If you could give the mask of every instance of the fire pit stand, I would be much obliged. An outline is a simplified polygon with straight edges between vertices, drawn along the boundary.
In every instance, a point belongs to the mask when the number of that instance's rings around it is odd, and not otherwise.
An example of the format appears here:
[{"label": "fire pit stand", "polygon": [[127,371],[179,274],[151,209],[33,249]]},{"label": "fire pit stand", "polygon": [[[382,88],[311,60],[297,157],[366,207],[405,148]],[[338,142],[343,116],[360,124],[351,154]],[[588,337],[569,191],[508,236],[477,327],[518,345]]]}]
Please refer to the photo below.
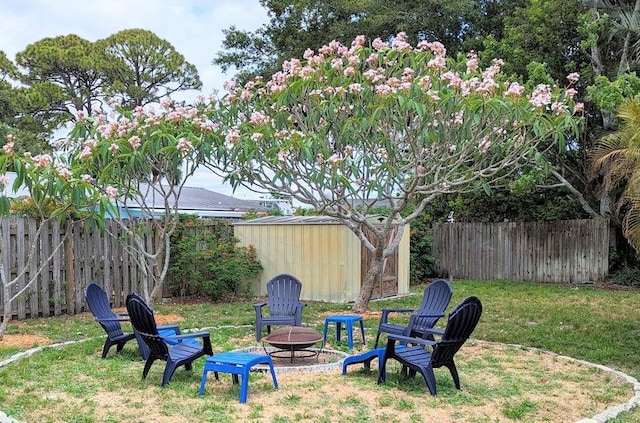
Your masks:
[{"label": "fire pit stand", "polygon": [[[296,352],[298,352],[297,357],[311,357],[316,356],[316,361],[321,350],[315,351],[306,350],[318,342],[322,341],[322,335],[311,329],[294,326],[289,326],[275,330],[266,336],[262,338],[264,351],[271,356],[279,358],[284,358],[285,356],[277,354],[286,353],[290,358],[292,364],[296,356]],[[265,342],[279,350],[268,352],[264,344]]]}]

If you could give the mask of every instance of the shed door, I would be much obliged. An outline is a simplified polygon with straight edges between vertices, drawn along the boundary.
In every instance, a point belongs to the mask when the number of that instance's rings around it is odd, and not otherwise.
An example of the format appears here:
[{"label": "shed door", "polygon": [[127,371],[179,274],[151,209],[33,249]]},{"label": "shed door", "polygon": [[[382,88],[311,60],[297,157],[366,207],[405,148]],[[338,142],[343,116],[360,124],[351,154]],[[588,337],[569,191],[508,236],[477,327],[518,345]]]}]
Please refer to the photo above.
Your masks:
[{"label": "shed door", "polygon": [[[398,248],[395,253],[387,258],[384,264],[382,280],[378,282],[374,288],[371,299],[375,299],[394,296],[398,294]],[[361,286],[364,281],[369,264],[373,254],[363,246],[361,248],[362,265],[361,270]],[[365,229],[370,240],[374,241],[376,236]],[[395,235],[396,231],[395,230],[387,236],[389,240]],[[376,241],[373,245],[377,245]]]}]

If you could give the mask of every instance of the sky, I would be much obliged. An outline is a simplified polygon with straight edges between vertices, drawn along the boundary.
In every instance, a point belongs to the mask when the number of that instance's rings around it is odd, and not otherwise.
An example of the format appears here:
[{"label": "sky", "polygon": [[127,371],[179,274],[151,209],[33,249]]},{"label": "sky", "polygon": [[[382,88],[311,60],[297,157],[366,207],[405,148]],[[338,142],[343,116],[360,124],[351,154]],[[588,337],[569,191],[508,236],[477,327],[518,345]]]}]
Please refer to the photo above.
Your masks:
[{"label": "sky", "polygon": [[[233,73],[223,74],[220,68],[210,63],[222,48],[223,30],[233,25],[242,30],[254,31],[269,20],[258,0],[54,0],[0,0],[0,16],[2,20],[0,27],[0,49],[6,53],[8,58],[15,62],[15,55],[31,44],[47,37],[74,34],[91,41],[105,38],[122,30],[137,28],[149,30],[168,42],[192,64],[197,67],[203,86],[201,91],[189,90],[184,96],[185,100],[194,99],[200,94],[208,95],[215,90],[223,92],[223,82],[232,78]],[[239,198],[257,198],[260,196],[247,190],[239,190],[234,193],[228,185],[223,185],[220,179],[205,171],[200,171],[186,185],[201,187]]]}]

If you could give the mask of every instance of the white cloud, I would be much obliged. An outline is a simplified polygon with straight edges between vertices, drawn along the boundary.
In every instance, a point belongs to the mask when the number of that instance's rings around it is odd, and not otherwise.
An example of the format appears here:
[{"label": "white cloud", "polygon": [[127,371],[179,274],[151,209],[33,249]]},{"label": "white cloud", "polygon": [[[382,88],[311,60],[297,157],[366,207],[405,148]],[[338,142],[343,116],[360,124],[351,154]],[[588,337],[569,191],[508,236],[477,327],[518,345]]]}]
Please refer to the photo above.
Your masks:
[{"label": "white cloud", "polygon": [[[11,60],[15,60],[15,55],[30,44],[47,37],[74,34],[91,41],[102,39],[125,29],[139,28],[150,30],[173,45],[176,50],[185,56],[186,60],[197,67],[203,86],[201,93],[193,91],[185,95],[185,99],[195,98],[199,94],[209,95],[213,90],[222,91],[223,82],[231,77],[222,73],[220,69],[212,64],[213,59],[222,48],[223,30],[233,25],[242,30],[254,31],[269,20],[258,0],[60,0],[56,1],[44,0],[0,1],[0,14],[2,21],[0,28],[0,50],[4,51]],[[230,187],[222,185],[219,178],[204,172],[200,172],[188,185],[202,187],[226,194],[231,195]],[[254,198],[259,195],[241,190],[233,194],[239,197]]]}]

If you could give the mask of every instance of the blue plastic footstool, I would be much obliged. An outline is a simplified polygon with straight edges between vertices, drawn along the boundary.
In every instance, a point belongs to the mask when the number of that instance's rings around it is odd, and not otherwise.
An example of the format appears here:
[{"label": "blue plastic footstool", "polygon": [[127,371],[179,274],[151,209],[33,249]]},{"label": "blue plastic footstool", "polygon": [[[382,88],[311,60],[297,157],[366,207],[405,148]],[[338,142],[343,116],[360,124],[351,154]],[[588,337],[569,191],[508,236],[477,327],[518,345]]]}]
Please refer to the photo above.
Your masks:
[{"label": "blue plastic footstool", "polygon": [[345,375],[347,371],[347,366],[352,364],[363,363],[366,370],[370,370],[371,366],[371,360],[378,358],[378,367],[379,369],[385,352],[386,347],[382,347],[376,349],[370,350],[363,353],[347,357],[344,359],[342,367],[342,374]]},{"label": "blue plastic footstool", "polygon": [[258,364],[268,364],[269,366],[275,390],[278,386],[272,360],[270,356],[266,355],[237,352],[224,352],[211,356],[206,360],[198,394],[199,396],[203,395],[208,372],[213,371],[217,381],[219,378],[218,373],[228,373],[232,374],[233,384],[238,383],[238,375],[242,377],[240,388],[239,403],[246,403],[248,392],[248,387],[250,368]]},{"label": "blue plastic footstool", "polygon": [[326,317],[324,325],[323,338],[323,345],[326,344],[327,332],[329,323],[336,322],[336,339],[339,343],[341,339],[341,334],[342,324],[344,324],[347,332],[348,348],[353,349],[353,322],[359,322],[363,345],[366,344],[363,321],[362,317],[358,315],[335,315]]}]

